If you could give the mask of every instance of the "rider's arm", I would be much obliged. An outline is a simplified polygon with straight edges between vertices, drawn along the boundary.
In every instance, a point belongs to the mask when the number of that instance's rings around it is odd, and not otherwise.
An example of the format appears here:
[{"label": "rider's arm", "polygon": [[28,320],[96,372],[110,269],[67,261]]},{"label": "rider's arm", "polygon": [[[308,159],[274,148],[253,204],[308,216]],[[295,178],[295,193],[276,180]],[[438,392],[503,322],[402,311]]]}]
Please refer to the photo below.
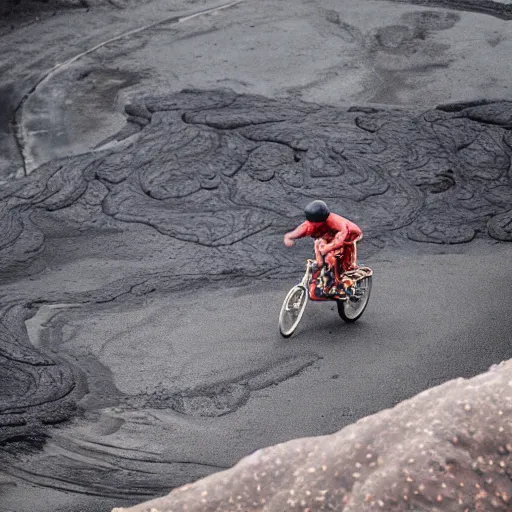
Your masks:
[{"label": "rider's arm", "polygon": [[343,246],[349,234],[349,231],[346,225],[340,226],[338,231],[331,242],[323,246],[322,251],[324,255]]},{"label": "rider's arm", "polygon": [[285,234],[285,240],[292,240],[300,238],[302,238],[309,235],[309,226],[307,222],[304,222],[292,231]]}]

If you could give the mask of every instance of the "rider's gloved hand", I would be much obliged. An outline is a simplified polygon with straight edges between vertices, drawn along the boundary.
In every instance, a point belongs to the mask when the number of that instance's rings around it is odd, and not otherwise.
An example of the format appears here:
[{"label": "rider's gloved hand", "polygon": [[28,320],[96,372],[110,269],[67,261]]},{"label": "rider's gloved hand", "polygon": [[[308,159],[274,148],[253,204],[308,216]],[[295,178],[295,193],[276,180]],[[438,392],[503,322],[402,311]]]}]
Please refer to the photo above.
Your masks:
[{"label": "rider's gloved hand", "polygon": [[291,247],[294,246],[295,243],[293,239],[285,235],[284,238],[284,243],[287,247]]}]

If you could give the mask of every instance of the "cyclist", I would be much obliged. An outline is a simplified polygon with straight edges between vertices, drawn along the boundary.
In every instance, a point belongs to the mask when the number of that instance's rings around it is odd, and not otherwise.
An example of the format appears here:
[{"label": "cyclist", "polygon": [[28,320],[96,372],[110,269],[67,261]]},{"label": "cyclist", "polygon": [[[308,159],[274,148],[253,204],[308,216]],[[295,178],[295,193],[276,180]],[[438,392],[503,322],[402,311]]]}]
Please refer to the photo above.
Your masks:
[{"label": "cyclist", "polygon": [[[326,263],[329,269],[333,272],[338,282],[341,273],[357,268],[357,255],[356,242],[362,238],[362,231],[356,224],[341,216],[331,212],[324,201],[316,200],[309,203],[304,210],[306,221],[301,224],[294,230],[285,234],[283,243],[288,247],[292,247],[297,239],[309,236],[315,239],[315,257],[318,268],[322,267]],[[338,259],[339,267],[335,264]]]}]

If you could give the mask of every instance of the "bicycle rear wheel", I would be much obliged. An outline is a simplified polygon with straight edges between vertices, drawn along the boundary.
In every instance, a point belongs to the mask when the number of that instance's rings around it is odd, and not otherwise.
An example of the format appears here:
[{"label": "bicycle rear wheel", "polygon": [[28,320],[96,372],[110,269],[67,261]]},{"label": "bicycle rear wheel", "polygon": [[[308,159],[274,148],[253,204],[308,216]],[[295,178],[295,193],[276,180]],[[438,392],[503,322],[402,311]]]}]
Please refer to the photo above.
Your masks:
[{"label": "bicycle rear wheel", "polygon": [[372,275],[361,279],[355,284],[355,297],[337,301],[338,312],[340,316],[345,322],[350,323],[354,322],[361,317],[365,310],[369,300],[372,286]]},{"label": "bicycle rear wheel", "polygon": [[308,291],[303,285],[296,285],[290,290],[285,299],[282,306],[279,317],[279,329],[282,336],[286,338],[290,337],[296,329],[302,317],[308,300]]}]

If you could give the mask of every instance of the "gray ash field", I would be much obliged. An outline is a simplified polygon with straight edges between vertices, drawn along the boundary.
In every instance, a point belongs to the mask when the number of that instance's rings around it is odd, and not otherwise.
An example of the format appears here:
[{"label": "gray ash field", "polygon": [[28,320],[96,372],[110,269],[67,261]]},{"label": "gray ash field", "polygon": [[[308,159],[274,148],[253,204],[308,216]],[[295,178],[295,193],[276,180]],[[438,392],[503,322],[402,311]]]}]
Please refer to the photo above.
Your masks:
[{"label": "gray ash field", "polygon": [[[511,355],[512,101],[507,87],[512,76],[509,5],[489,1],[475,9],[471,2],[418,5],[384,2],[265,2],[265,14],[250,0],[231,6],[201,2],[154,2],[139,5],[98,3],[87,10],[69,9],[35,20],[25,13],[19,24],[0,36],[4,52],[0,173],[0,477],[0,511],[101,511],[113,506],[134,504],[235,464],[240,458],[260,448],[299,437],[327,434],[451,378],[473,376]],[[302,208],[315,197],[363,227],[359,258],[375,270],[374,288],[368,309],[356,325],[343,325],[329,304],[310,304],[295,337],[284,342],[278,335],[277,316],[283,297],[300,275],[313,244],[303,241],[291,250],[283,246],[282,235],[302,220]],[[460,38],[473,25],[475,45]],[[300,38],[306,27],[313,35],[308,46]]]}]

